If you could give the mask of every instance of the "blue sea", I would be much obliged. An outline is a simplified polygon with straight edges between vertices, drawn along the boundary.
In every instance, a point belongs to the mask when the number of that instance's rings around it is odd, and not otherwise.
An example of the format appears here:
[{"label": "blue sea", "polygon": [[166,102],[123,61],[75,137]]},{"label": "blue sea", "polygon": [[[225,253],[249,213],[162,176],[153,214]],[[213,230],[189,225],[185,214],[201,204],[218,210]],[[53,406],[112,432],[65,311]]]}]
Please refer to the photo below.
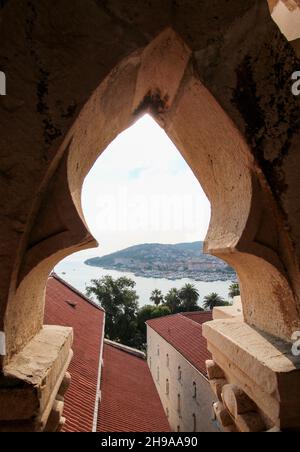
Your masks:
[{"label": "blue sea", "polygon": [[216,292],[226,300],[228,300],[228,295],[229,287],[232,281],[203,282],[195,281],[188,279],[181,279],[173,281],[166,279],[156,279],[140,277],[137,277],[131,273],[127,273],[88,266],[83,263],[76,260],[72,261],[69,257],[67,260],[63,261],[55,267],[54,271],[62,278],[79,290],[84,293],[87,285],[89,284],[92,279],[97,279],[106,275],[110,275],[115,278],[123,276],[127,276],[136,282],[136,290],[139,297],[139,301],[140,307],[151,303],[149,300],[151,293],[154,289],[160,289],[164,295],[172,288],[180,288],[187,283],[193,283],[197,288],[200,295],[199,304],[201,305],[203,298],[212,292]]}]

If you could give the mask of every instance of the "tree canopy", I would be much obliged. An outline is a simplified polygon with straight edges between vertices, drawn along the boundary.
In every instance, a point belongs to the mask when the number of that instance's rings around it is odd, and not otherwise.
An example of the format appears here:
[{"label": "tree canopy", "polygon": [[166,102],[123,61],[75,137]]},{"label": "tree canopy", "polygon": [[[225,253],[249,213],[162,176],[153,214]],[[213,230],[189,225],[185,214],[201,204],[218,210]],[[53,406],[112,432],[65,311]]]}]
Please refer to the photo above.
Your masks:
[{"label": "tree canopy", "polygon": [[227,302],[221,297],[216,293],[212,293],[203,298],[205,299],[204,300],[203,303],[205,309],[208,310],[213,310],[213,308],[220,306],[227,306],[230,304]]},{"label": "tree canopy", "polygon": [[165,305],[161,306],[146,305],[140,308],[137,314],[137,335],[136,339],[140,346],[146,343],[146,321],[157,318],[169,315],[172,313],[169,307]]},{"label": "tree canopy", "polygon": [[[132,280],[126,277],[115,279],[110,276],[106,276],[100,279],[95,279],[90,282],[86,289],[87,296],[95,298],[106,313],[105,332],[106,338],[133,347],[141,349],[145,349],[146,341],[146,321],[152,319],[181,312],[204,311],[198,304],[199,298],[199,293],[196,287],[191,284],[184,285],[180,290],[176,288],[172,288],[164,297],[161,291],[157,289],[153,290],[149,300],[154,304],[139,307],[139,298],[135,289],[136,283]],[[204,298],[203,306],[208,310],[212,310],[215,306],[225,306],[229,304],[216,293],[212,293]]]},{"label": "tree canopy", "polygon": [[240,296],[240,288],[239,283],[232,283],[230,287],[229,288],[229,297],[232,299],[236,297],[236,296]]},{"label": "tree canopy", "polygon": [[172,314],[174,314],[178,312],[180,312],[181,306],[182,301],[180,296],[180,292],[178,289],[174,288],[173,288],[166,294],[165,299],[165,304],[170,310]]},{"label": "tree canopy", "polygon": [[157,289],[154,289],[151,294],[150,299],[156,306],[158,306],[163,303],[164,299],[163,295],[161,291]]},{"label": "tree canopy", "polygon": [[187,284],[179,291],[181,302],[181,307],[182,307],[184,311],[194,311],[199,310],[198,302],[199,298],[199,293],[195,286],[191,284]]},{"label": "tree canopy", "polygon": [[106,276],[98,280],[92,280],[90,285],[86,289],[87,296],[95,296],[99,303],[106,313],[106,337],[111,340],[123,343],[127,345],[134,345],[132,342],[134,337],[137,311],[138,311],[138,302],[139,298],[135,290],[135,282],[128,278],[124,277],[115,280],[110,276]]}]

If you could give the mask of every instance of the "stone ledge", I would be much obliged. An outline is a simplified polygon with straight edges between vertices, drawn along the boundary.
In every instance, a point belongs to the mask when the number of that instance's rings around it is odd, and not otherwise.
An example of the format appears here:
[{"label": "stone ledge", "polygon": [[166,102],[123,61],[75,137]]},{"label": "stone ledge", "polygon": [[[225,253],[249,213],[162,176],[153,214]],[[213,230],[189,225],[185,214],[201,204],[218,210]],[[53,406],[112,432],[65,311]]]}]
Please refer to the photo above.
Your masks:
[{"label": "stone ledge", "polygon": [[30,431],[33,427],[37,431],[42,431],[46,424],[57,394],[66,372],[72,357],[72,353],[71,348],[73,340],[73,335],[72,328],[53,326],[44,326],[42,330],[32,339],[20,353],[13,357],[4,370],[4,378],[0,385],[0,419],[1,423],[9,421],[24,421],[24,423],[30,425]]},{"label": "stone ledge", "polygon": [[282,429],[295,428],[300,428],[300,359],[293,356],[291,352],[291,344],[261,333],[240,320],[229,319],[227,320],[217,320],[203,324],[203,333],[208,341],[208,348],[212,354],[215,362],[224,372],[226,379],[229,383],[238,385],[257,405],[272,424]]},{"label": "stone ledge", "polygon": [[232,306],[219,307],[215,307],[213,310],[213,318],[214,320],[225,319],[234,319],[232,318],[238,319],[242,321],[244,320],[242,303],[241,301],[241,297],[239,296],[234,298],[234,301]]}]

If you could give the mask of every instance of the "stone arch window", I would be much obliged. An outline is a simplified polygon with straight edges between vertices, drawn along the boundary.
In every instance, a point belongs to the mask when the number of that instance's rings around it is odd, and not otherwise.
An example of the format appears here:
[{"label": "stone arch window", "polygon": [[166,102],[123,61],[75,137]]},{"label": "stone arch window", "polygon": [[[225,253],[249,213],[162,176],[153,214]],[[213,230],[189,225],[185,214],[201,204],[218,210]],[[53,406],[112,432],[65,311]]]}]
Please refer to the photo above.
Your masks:
[{"label": "stone arch window", "polygon": [[195,381],[193,383],[193,398],[196,399],[197,399],[197,385]]},{"label": "stone arch window", "polygon": [[[262,168],[258,170],[244,130],[249,126],[229,100],[218,98],[224,90],[216,88],[216,99],[195,75],[195,71],[186,71],[193,64],[192,51],[171,28],[163,30],[139,55],[131,55],[107,71],[107,77],[101,81],[91,97],[82,96],[85,105],[69,132],[67,128],[61,131],[65,139],[57,151],[57,159],[46,167],[40,177],[42,190],[37,186],[32,186],[32,193],[39,193],[30,203],[24,235],[19,234],[15,244],[6,254],[15,253],[8,266],[2,258],[2,267],[6,269],[4,298],[6,355],[2,360],[4,364],[26,344],[42,327],[44,294],[48,275],[58,262],[75,251],[95,246],[96,242],[87,229],[82,213],[81,192],[84,179],[99,156],[114,138],[145,112],[149,112],[162,125],[187,161],[207,194],[212,206],[212,219],[206,241],[206,251],[222,258],[239,272],[245,321],[272,335],[289,341],[293,332],[300,327],[298,311],[299,303],[294,297],[297,270],[292,263],[292,253],[282,249],[281,243],[293,244],[294,225],[289,233],[281,226],[288,213],[283,218],[279,196],[272,184],[273,176],[268,179]],[[271,234],[266,234],[266,225],[275,223]],[[289,189],[290,198],[296,186],[291,183]],[[159,61],[160,71],[155,71],[155,61]],[[261,284],[261,273],[265,274],[265,283]],[[36,158],[44,159],[35,148]],[[238,114],[242,123],[234,124]],[[297,226],[298,214],[293,210]],[[265,11],[260,20],[266,20]],[[274,280],[277,285],[274,292]],[[283,270],[287,268],[288,276]]]},{"label": "stone arch window", "polygon": [[169,354],[167,354],[166,357],[166,365],[169,369],[170,361]]},{"label": "stone arch window", "polygon": [[157,349],[157,356],[160,356],[160,347],[158,344]]},{"label": "stone arch window", "polygon": [[195,412],[192,416],[193,418],[193,432],[196,432],[197,430],[197,420]]},{"label": "stone arch window", "polygon": [[181,430],[180,425],[178,425],[177,428],[177,432],[180,432]]},{"label": "stone arch window", "polygon": [[149,365],[150,371],[152,368],[152,359],[153,358],[149,357]]},{"label": "stone arch window", "polygon": [[[60,113],[59,141],[46,130],[46,145],[51,144],[51,158],[45,159],[45,151],[39,139],[32,147],[30,159],[22,160],[22,154],[16,154],[20,165],[32,173],[22,194],[13,168],[9,187],[0,191],[3,200],[12,189],[22,195],[14,202],[23,205],[19,217],[22,221],[11,220],[11,207],[2,213],[7,220],[1,227],[1,235],[7,238],[7,244],[0,262],[4,272],[1,294],[1,333],[5,336],[6,349],[0,358],[1,371],[42,330],[45,286],[51,269],[62,259],[73,252],[97,245],[86,226],[81,207],[81,189],[85,177],[99,155],[116,136],[124,130],[147,109],[165,129],[182,153],[202,184],[212,204],[212,219],[205,246],[207,252],[223,259],[238,270],[241,286],[245,323],[271,335],[289,342],[293,332],[300,328],[299,311],[299,209],[297,204],[298,180],[294,175],[299,166],[288,148],[289,158],[282,159],[283,144],[293,142],[295,148],[298,144],[298,131],[293,131],[290,138],[290,124],[295,112],[288,103],[282,107],[286,125],[282,124],[279,140],[271,113],[257,95],[257,109],[269,120],[267,140],[261,139],[265,131],[258,123],[258,131],[245,111],[250,100],[239,85],[225,89],[223,77],[214,77],[205,64],[197,60],[197,69],[193,67],[196,49],[190,48],[174,30],[158,28],[159,32],[143,50],[140,43],[136,46],[123,44],[125,51],[141,49],[124,58],[115,58],[113,64],[105,61],[102,79],[98,81],[93,68],[89,68],[91,84],[75,84],[68,89],[83,108],[70,120]],[[260,80],[268,79],[270,68],[281,62],[283,56],[270,46],[272,58],[266,54],[263,65],[259,68]],[[273,32],[264,10],[259,8],[258,23],[263,44],[269,45],[269,31]],[[228,68],[230,80],[235,80],[237,72],[247,72],[247,65],[238,67],[232,64],[232,74]],[[245,37],[251,55],[255,57],[256,47],[253,39]],[[292,57],[286,60],[286,72],[292,73]],[[276,99],[278,86],[274,84],[269,93]],[[233,50],[236,40],[234,34],[227,46]],[[272,169],[271,160],[279,160],[280,167]],[[238,6],[242,18],[246,20],[244,6]],[[280,48],[286,45],[279,36]],[[57,92],[54,80],[51,92]],[[256,10],[249,8],[252,19]],[[49,105],[54,100],[49,91]],[[220,55],[219,68],[224,63]],[[237,94],[234,100],[232,94],[234,88]],[[271,155],[270,161],[262,156]],[[70,100],[66,93],[65,104]],[[74,83],[71,77],[66,82]],[[237,20],[234,15],[229,21]]]},{"label": "stone arch window", "polygon": [[166,379],[166,395],[169,396],[170,390],[170,388],[169,379]]},{"label": "stone arch window", "polygon": [[177,378],[179,382],[182,382],[182,370],[181,366],[178,366],[178,372],[177,370],[178,374],[177,372]]}]

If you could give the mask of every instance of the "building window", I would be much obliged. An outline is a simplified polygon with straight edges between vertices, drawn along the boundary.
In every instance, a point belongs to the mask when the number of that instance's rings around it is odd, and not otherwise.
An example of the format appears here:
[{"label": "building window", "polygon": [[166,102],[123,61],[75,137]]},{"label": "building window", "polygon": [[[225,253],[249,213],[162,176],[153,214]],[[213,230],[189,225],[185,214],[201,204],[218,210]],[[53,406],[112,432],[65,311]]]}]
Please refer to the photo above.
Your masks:
[{"label": "building window", "polygon": [[159,382],[160,376],[159,366],[158,368],[157,366],[157,382]]},{"label": "building window", "polygon": [[166,364],[168,368],[169,366],[169,362],[170,364],[169,359],[169,354],[167,354],[166,357]]},{"label": "building window", "polygon": [[149,365],[151,371],[152,368],[152,359],[150,356],[149,361]]},{"label": "building window", "polygon": [[170,380],[166,379],[166,395],[169,396],[169,381]]},{"label": "building window", "polygon": [[197,415],[193,414],[193,432],[196,432],[197,430],[197,421],[196,416]]},{"label": "building window", "polygon": [[182,371],[180,366],[178,366],[178,381],[180,381],[181,383],[182,379]]},{"label": "building window", "polygon": [[177,411],[180,417],[181,417],[181,398],[180,394],[178,394],[177,401]]},{"label": "building window", "polygon": [[157,347],[157,356],[161,355],[160,354],[159,344]]},{"label": "building window", "polygon": [[197,387],[196,382],[193,382],[193,398],[196,399],[197,399]]},{"label": "building window", "polygon": [[180,432],[180,425],[178,425],[177,428],[177,432]]},{"label": "building window", "polygon": [[166,408],[166,415],[168,419],[169,417],[169,410],[170,409]]}]

